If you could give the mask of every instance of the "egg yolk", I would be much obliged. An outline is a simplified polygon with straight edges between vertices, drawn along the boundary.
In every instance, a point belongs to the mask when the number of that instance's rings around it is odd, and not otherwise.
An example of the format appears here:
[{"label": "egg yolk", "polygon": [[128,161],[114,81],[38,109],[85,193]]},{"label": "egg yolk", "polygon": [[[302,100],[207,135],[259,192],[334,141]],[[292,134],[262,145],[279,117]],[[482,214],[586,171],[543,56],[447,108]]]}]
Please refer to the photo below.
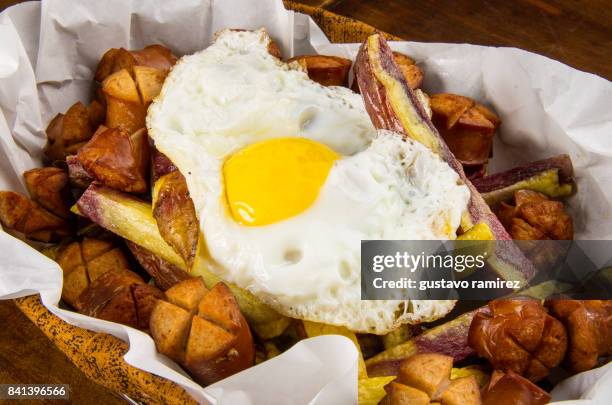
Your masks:
[{"label": "egg yolk", "polygon": [[235,153],[224,162],[223,169],[226,198],[230,213],[239,224],[250,226],[260,226],[275,223],[299,214],[313,204],[332,167],[335,160],[339,158],[338,154],[328,147],[320,143],[303,138],[277,138],[253,144]]}]

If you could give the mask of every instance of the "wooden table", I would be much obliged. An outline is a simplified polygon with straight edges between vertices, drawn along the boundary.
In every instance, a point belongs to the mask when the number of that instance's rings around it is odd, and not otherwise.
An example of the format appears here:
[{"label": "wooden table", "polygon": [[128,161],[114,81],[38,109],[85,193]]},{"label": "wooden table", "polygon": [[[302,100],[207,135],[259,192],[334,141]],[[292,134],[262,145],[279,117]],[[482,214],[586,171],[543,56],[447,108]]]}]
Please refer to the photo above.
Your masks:
[{"label": "wooden table", "polygon": [[[392,34],[414,41],[471,43],[486,45],[519,47],[557,59],[577,68],[612,79],[612,11],[609,0],[592,0],[579,2],[572,0],[512,0],[508,1],[432,0],[406,1],[396,0],[301,0],[304,4],[322,7],[330,11],[363,21]],[[86,379],[44,335],[26,319],[10,301],[0,302],[0,383],[66,383],[71,385],[73,402],[85,404],[94,403],[112,404],[123,402],[109,391]],[[20,1],[18,0],[0,0],[0,10]]]}]

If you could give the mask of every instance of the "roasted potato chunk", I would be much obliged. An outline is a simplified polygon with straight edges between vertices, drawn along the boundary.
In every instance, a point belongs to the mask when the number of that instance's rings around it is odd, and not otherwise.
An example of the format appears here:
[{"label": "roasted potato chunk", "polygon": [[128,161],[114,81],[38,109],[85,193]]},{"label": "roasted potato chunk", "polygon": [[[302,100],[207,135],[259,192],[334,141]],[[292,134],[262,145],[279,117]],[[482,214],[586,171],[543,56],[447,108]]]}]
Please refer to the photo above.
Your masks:
[{"label": "roasted potato chunk", "polygon": [[134,66],[133,70],[136,84],[139,92],[142,103],[147,107],[160,92],[166,76],[166,72],[155,68],[144,66]]},{"label": "roasted potato chunk", "polygon": [[109,128],[120,128],[131,134],[140,129],[145,127],[146,108],[141,100],[136,83],[130,74],[126,69],[121,69],[106,78],[102,84],[102,91],[104,94],[107,107],[106,121],[105,125]]},{"label": "roasted potato chunk", "polygon": [[137,274],[125,269],[118,269],[113,271],[107,271],[92,282],[78,298],[76,306],[83,314],[101,319],[124,324],[139,329],[148,330],[154,300],[163,299],[164,294],[153,286],[146,284]]},{"label": "roasted potato chunk", "polygon": [[574,300],[556,299],[547,302],[547,306],[551,309],[551,313],[564,324],[567,330],[569,339],[568,350],[563,365],[570,371],[576,373],[588,370],[596,366],[600,356],[606,356],[612,354],[612,301],[606,300]]},{"label": "roasted potato chunk", "polygon": [[430,96],[430,104],[433,114],[432,121],[454,155],[463,165],[480,167],[487,163],[492,150],[493,135],[501,123],[498,117],[484,105],[476,103],[473,99],[453,94],[443,93]]},{"label": "roasted potato chunk", "polygon": [[69,304],[79,310],[78,298],[91,283],[108,271],[113,271],[128,268],[128,263],[121,250],[109,241],[86,238],[81,242],[75,241],[63,248],[59,253],[56,260],[62,269],[64,282],[62,292],[62,299]]},{"label": "roasted potato chunk", "polygon": [[254,364],[255,351],[252,338],[248,324],[240,312],[238,305],[229,288],[224,283],[218,283],[209,291],[199,277],[179,283],[168,290],[167,294],[169,302],[159,302],[153,310],[150,322],[150,329],[158,350],[184,366],[198,383],[205,385],[211,384],[238,372]]},{"label": "roasted potato chunk", "polygon": [[122,69],[126,69],[132,75],[134,66],[143,66],[153,68],[162,71],[165,75],[177,61],[177,59],[168,48],[158,45],[150,45],[140,50],[130,51],[123,48],[113,48],[108,50],[102,57],[98,65],[95,76],[95,81],[102,82],[110,75]]},{"label": "roasted potato chunk", "polygon": [[167,290],[176,284],[188,279],[191,278],[187,272],[140,246],[128,240],[125,241],[127,245],[133,255],[146,272],[154,279],[156,285],[163,291]]},{"label": "roasted potato chunk", "polygon": [[436,353],[423,353],[414,355],[401,362],[398,378],[385,386],[386,396],[380,404],[392,405],[441,403],[447,405],[460,405],[465,404],[476,405],[481,403],[480,391],[476,378],[472,375],[451,380],[451,372],[454,358]]},{"label": "roasted potato chunk", "polygon": [[53,167],[46,167],[44,168],[38,168],[29,170],[23,173],[24,179],[29,193],[33,201],[34,201],[55,215],[64,219],[68,219],[70,215],[69,207],[73,204],[73,199],[68,186],[68,176],[64,170]]},{"label": "roasted potato chunk", "polygon": [[55,241],[70,235],[71,231],[71,227],[67,221],[53,214],[26,197],[18,193],[10,191],[0,191],[0,221],[6,230],[11,230],[23,234],[25,238],[45,242],[50,242]]},{"label": "roasted potato chunk", "polygon": [[63,160],[66,155],[74,153],[87,141],[92,137],[95,129],[100,123],[100,116],[104,114],[100,104],[95,100],[88,108],[80,102],[77,102],[68,109],[65,114],[57,114],[51,121],[46,129],[47,139],[47,144],[44,150],[45,156],[51,161]]},{"label": "roasted potato chunk", "polygon": [[475,315],[470,327],[468,338],[469,345],[481,356],[487,358],[495,368],[504,371],[512,371],[522,375],[533,381],[537,381],[548,375],[550,370],[560,364],[565,354],[567,346],[567,336],[565,328],[558,320],[547,314],[546,310],[537,300],[527,299],[509,299],[492,301],[488,304],[490,311],[480,311]]},{"label": "roasted potato chunk", "polygon": [[147,184],[149,157],[149,146],[146,131],[142,129],[130,135],[122,129],[101,127],[88,143],[80,149],[77,155],[79,163],[89,174],[108,186],[122,191],[136,193],[144,193],[147,189]]},{"label": "roasted potato chunk", "polygon": [[343,86],[348,87],[348,75],[352,62],[348,59],[334,56],[318,55],[302,55],[288,59],[288,63],[296,61],[302,65],[306,70],[310,79],[324,86]]},{"label": "roasted potato chunk", "polygon": [[195,212],[195,208],[189,194],[185,179],[179,171],[172,171],[156,181],[153,193],[153,215],[157,223],[161,235],[168,244],[173,247],[186,262],[188,267],[192,267],[195,258],[199,236],[199,224]]}]

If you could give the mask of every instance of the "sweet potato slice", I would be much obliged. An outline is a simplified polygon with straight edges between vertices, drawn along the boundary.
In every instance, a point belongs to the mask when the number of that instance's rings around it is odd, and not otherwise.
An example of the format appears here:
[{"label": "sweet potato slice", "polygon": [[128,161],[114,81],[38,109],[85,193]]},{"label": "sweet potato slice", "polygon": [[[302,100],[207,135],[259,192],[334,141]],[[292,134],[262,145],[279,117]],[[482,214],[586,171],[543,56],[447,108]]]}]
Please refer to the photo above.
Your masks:
[{"label": "sweet potato slice", "polygon": [[6,229],[15,231],[23,235],[27,238],[44,242],[50,242],[70,235],[71,231],[70,227],[67,221],[51,213],[31,200],[21,194],[10,191],[0,191],[0,222]]},{"label": "sweet potato slice", "polygon": [[165,155],[157,150],[156,148],[152,147],[151,150],[151,173],[152,183],[155,184],[159,178],[171,172],[178,170],[169,158]]},{"label": "sweet potato slice", "polygon": [[180,282],[192,278],[187,272],[140,246],[128,240],[126,243],[133,255],[146,272],[154,279],[156,286],[165,291]]},{"label": "sweet potato slice", "polygon": [[[407,84],[393,59],[392,52],[383,36],[375,34],[367,38],[360,48],[355,65],[355,71],[368,113],[375,127],[394,131],[421,143],[437,154],[453,168],[470,191],[470,201],[466,211],[462,214],[461,227],[464,232],[480,222],[489,227],[496,240],[511,240],[510,236],[478,192],[465,175],[461,164],[452,153],[435,127],[414,92]],[[535,269],[518,248],[511,244],[504,244],[504,248],[498,247],[493,255],[487,260],[488,270],[503,279],[525,282],[535,276]]]},{"label": "sweet potato slice", "polygon": [[[184,270],[188,269],[183,259],[164,240],[161,236],[152,213],[151,205],[130,195],[103,186],[93,182],[77,202],[78,212],[104,228],[143,247],[158,256]],[[287,327],[287,319],[262,302],[250,292],[232,284],[228,284],[239,304],[242,312],[250,321],[252,326],[261,338],[271,338],[279,335]],[[201,276],[207,286],[211,287],[223,280],[208,269],[206,263],[197,260],[190,272],[194,276]]]},{"label": "sweet potato slice", "polygon": [[296,61],[305,67],[310,79],[324,86],[343,86],[348,87],[348,76],[352,63],[349,59],[334,56],[322,55],[302,55],[288,59],[288,63]]},{"label": "sweet potato slice", "polygon": [[400,70],[409,86],[413,89],[416,89],[420,87],[422,83],[424,78],[424,74],[423,72],[416,63],[415,60],[406,55],[399,52],[393,52],[393,57]]},{"label": "sweet potato slice", "polygon": [[78,159],[77,155],[70,155],[66,157],[66,162],[68,169],[68,174],[70,185],[76,188],[81,188],[83,189],[88,187],[94,179],[83,167],[80,163]]},{"label": "sweet potato slice", "polygon": [[114,128],[101,128],[87,144],[80,149],[77,156],[79,162],[88,173],[110,187],[127,192],[142,193],[147,190],[147,180],[149,157],[148,143],[146,131],[142,129],[130,135],[123,130]]},{"label": "sweet potato slice", "polygon": [[179,171],[173,171],[158,179],[153,189],[153,215],[157,223],[161,235],[168,244],[174,248],[191,268],[195,258],[199,237],[199,224],[195,212],[195,208],[189,194],[185,179]]},{"label": "sweet potato slice", "polygon": [[68,185],[68,176],[64,170],[53,167],[43,167],[29,170],[23,173],[25,183],[31,198],[41,206],[61,218],[68,219],[70,215],[69,207],[72,203],[72,197]]}]

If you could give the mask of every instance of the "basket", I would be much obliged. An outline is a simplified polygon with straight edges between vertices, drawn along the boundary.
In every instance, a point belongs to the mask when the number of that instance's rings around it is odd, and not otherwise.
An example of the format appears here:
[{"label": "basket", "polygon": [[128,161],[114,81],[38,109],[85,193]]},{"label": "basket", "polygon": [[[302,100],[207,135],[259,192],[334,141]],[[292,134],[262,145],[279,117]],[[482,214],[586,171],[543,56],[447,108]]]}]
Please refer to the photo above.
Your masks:
[{"label": "basket", "polygon": [[[179,385],[129,365],[123,358],[128,349],[128,344],[111,335],[94,332],[71,325],[49,312],[42,304],[38,295],[15,299],[17,306],[87,377],[106,388],[135,400],[150,403],[179,404],[191,404],[196,402]],[[310,15],[332,42],[361,42],[368,36],[377,31],[374,27],[352,19],[338,15],[320,8],[296,3],[284,0],[285,8]],[[395,40],[400,38],[382,32],[389,39]]]}]

